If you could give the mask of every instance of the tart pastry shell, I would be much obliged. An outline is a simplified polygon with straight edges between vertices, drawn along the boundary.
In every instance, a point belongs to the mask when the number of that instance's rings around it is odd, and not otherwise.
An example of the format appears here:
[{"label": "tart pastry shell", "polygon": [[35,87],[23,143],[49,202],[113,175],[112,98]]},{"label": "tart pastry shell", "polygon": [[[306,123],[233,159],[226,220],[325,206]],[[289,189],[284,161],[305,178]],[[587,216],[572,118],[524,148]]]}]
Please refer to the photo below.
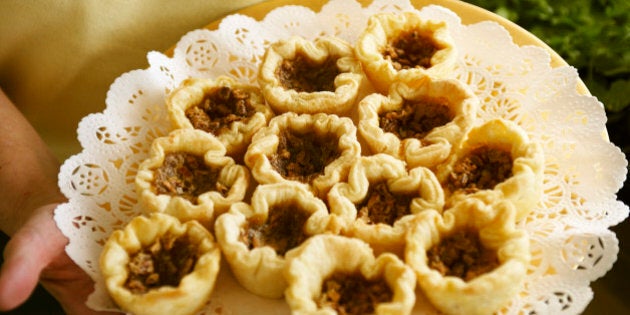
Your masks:
[{"label": "tart pastry shell", "polygon": [[385,254],[375,257],[370,247],[365,243],[359,240],[335,235],[319,235],[309,239],[297,250],[287,255],[288,266],[285,272],[286,278],[289,285],[286,291],[286,299],[291,309],[293,314],[304,314],[333,315],[337,313],[329,307],[319,308],[315,300],[321,292],[324,279],[336,272],[345,273],[359,273],[367,279],[373,279],[384,278],[393,293],[392,302],[382,303],[376,306],[374,314],[410,314],[415,302],[415,294],[416,278],[410,268],[394,255],[390,254]]},{"label": "tart pastry shell", "polygon": [[[331,37],[322,37],[313,42],[300,37],[295,36],[274,43],[267,49],[260,67],[258,81],[265,99],[277,114],[288,112],[313,114],[317,113],[340,114],[346,114],[352,110],[355,101],[364,88],[365,79],[361,69],[361,65],[355,57],[352,46],[339,38]],[[335,91],[298,92],[294,89],[288,89],[282,85],[276,73],[278,69],[284,60],[292,60],[300,53],[310,60],[317,63],[322,63],[328,58],[335,58],[339,73],[334,80]]]},{"label": "tart pastry shell", "polygon": [[[149,157],[140,164],[135,180],[136,189],[141,204],[145,213],[161,212],[174,216],[183,221],[196,220],[206,226],[211,226],[213,221],[216,216],[228,210],[231,204],[242,200],[246,196],[250,183],[250,172],[246,167],[236,164],[232,158],[225,155],[225,147],[213,136],[201,130],[189,129],[179,129],[171,132],[167,137],[157,138],[152,144]],[[165,157],[168,152],[183,152],[203,156],[205,164],[210,167],[221,168],[217,181],[230,188],[225,195],[214,190],[199,194],[196,205],[183,197],[157,193],[153,184],[155,176],[155,170],[163,164]]]},{"label": "tart pastry shell", "polygon": [[[147,314],[193,314],[205,305],[213,291],[220,264],[220,250],[210,233],[196,221],[181,223],[175,218],[161,213],[155,213],[148,217],[140,216],[133,219],[121,230],[115,231],[106,242],[100,260],[100,266],[108,292],[118,306],[125,310],[138,315]],[[153,244],[158,238],[167,233],[174,236],[187,236],[189,240],[198,246],[197,253],[198,259],[192,272],[184,276],[177,287],[165,286],[150,290],[143,294],[134,294],[124,286],[129,274],[128,264],[131,255]]]},{"label": "tart pastry shell", "polygon": [[[295,202],[299,204],[302,211],[310,213],[302,231],[308,235],[323,233],[329,230],[329,216],[325,204],[304,187],[295,186],[287,183],[278,184],[262,185],[257,187],[252,196],[251,205],[243,202],[235,203],[228,212],[218,217],[215,224],[215,235],[224,255],[235,277],[241,285],[249,291],[257,295],[268,298],[281,298],[287,285],[283,273],[286,263],[285,257],[277,254],[273,248],[268,246],[249,248],[244,242],[240,240],[242,231],[248,221],[257,218],[267,219],[269,209],[275,205],[290,202]],[[285,256],[289,254],[296,248],[288,250]]]},{"label": "tart pastry shell", "polygon": [[[457,58],[457,50],[446,23],[422,19],[416,12],[404,12],[400,14],[382,13],[373,15],[369,18],[367,27],[357,41],[355,48],[357,58],[361,63],[368,78],[377,91],[385,94],[393,83],[425,76],[444,78],[450,77]],[[390,61],[384,58],[383,51],[390,41],[404,32],[411,30],[416,30],[431,38],[440,46],[431,59],[432,66],[426,69],[421,67],[401,70],[396,70]]]},{"label": "tart pastry shell", "polygon": [[[492,314],[505,305],[520,292],[530,258],[529,247],[529,239],[525,231],[516,228],[514,222],[515,210],[511,204],[505,202],[489,205],[477,200],[469,199],[444,212],[442,216],[432,210],[419,214],[407,237],[407,246],[405,252],[405,262],[416,272],[419,287],[436,308],[446,314]],[[428,266],[427,251],[446,237],[462,229],[471,229],[478,232],[481,243],[485,248],[496,251],[499,262],[498,267],[467,282],[461,278],[453,276],[445,276]]]}]

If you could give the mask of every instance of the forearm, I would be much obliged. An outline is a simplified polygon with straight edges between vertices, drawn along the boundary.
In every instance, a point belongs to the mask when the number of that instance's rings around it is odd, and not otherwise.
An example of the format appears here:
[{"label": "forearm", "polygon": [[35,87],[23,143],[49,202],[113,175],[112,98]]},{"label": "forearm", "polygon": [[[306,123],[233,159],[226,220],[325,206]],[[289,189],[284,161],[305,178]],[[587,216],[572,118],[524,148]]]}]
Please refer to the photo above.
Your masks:
[{"label": "forearm", "polygon": [[11,235],[22,226],[33,210],[43,205],[63,201],[64,199],[57,186],[57,176],[59,168],[59,163],[31,125],[0,89],[0,116],[2,120],[0,127],[0,230]]}]

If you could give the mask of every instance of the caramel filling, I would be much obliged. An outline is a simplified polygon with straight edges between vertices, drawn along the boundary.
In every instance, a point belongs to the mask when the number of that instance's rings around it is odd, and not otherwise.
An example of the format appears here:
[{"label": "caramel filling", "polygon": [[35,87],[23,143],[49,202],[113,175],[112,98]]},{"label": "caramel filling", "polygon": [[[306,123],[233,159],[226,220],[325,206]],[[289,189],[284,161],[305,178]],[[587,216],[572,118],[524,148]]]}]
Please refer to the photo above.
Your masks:
[{"label": "caramel filling", "polygon": [[214,169],[207,166],[204,161],[203,157],[192,154],[181,152],[175,153],[167,153],[161,166],[155,170],[155,176],[153,182],[157,194],[167,194],[173,196],[180,196],[196,204],[198,195],[210,191],[217,191],[224,195],[230,189],[218,181],[220,169]]},{"label": "caramel filling", "polygon": [[512,166],[513,162],[510,152],[500,149],[486,146],[482,146],[471,151],[468,155],[457,161],[447,181],[447,186],[451,191],[462,190],[467,193],[471,193],[479,190],[492,189],[498,184],[512,176]]},{"label": "caramel filling", "polygon": [[250,101],[250,96],[247,92],[240,89],[232,89],[229,87],[220,87],[205,96],[203,100],[198,105],[189,107],[184,113],[189,120],[194,128],[202,130],[217,135],[224,129],[228,129],[232,122],[245,120],[254,114],[255,110]]},{"label": "caramel filling", "polygon": [[321,293],[316,302],[320,308],[327,306],[332,308],[339,314],[355,314],[359,315],[366,314],[374,314],[378,304],[389,302],[393,299],[393,295],[392,291],[384,279],[369,280],[358,274],[352,274],[336,273],[323,281]]},{"label": "caramel filling", "polygon": [[491,271],[499,266],[499,262],[496,251],[485,248],[481,242],[477,233],[470,231],[459,231],[439,241],[441,242],[434,246],[427,252],[428,266],[438,271],[445,276],[453,276],[461,278],[467,282],[483,274]]},{"label": "caramel filling", "polygon": [[370,186],[368,193],[363,202],[357,206],[357,218],[365,221],[370,224],[375,224],[382,223],[392,225],[399,219],[404,216],[410,214],[410,210],[409,206],[413,198],[409,195],[399,194],[395,194],[390,191],[386,182],[381,182]]},{"label": "caramel filling", "polygon": [[391,61],[394,69],[399,70],[415,68],[430,68],[432,64],[431,60],[435,53],[442,48],[431,36],[427,36],[422,32],[418,30],[410,30],[401,33],[390,41],[383,51],[383,55],[385,59]]},{"label": "caramel filling", "polygon": [[180,237],[167,234],[161,237],[150,246],[145,248],[131,256],[127,266],[129,274],[125,284],[125,287],[135,294],[143,294],[154,288],[165,286],[178,286],[182,278],[191,272],[194,268],[197,258],[197,248],[186,236]]},{"label": "caramel filling", "polygon": [[426,101],[405,101],[401,109],[398,110],[385,112],[379,115],[379,126],[386,132],[392,133],[401,139],[414,138],[421,140],[430,132],[435,128],[445,125],[450,122],[453,118],[449,107],[442,102],[425,100]]},{"label": "caramel filling", "polygon": [[325,167],[341,155],[338,149],[338,139],[335,135],[329,134],[321,136],[314,133],[299,134],[288,131],[284,131],[279,136],[279,142],[276,153],[270,158],[272,167],[285,178],[302,182],[307,183],[316,177],[324,173]]},{"label": "caramel filling", "polygon": [[329,58],[322,63],[316,63],[302,54],[297,54],[295,58],[290,60],[283,60],[277,69],[275,74],[284,88],[296,90],[298,92],[304,92],[335,91],[334,81],[336,77],[340,72],[336,64],[337,59]]},{"label": "caramel filling", "polygon": [[278,255],[283,256],[288,251],[298,246],[309,237],[304,232],[304,225],[309,217],[309,214],[299,208],[299,205],[293,204],[287,204],[283,205],[277,205],[270,208],[268,216],[265,221],[255,218],[250,220],[241,228],[240,239],[251,249],[266,246],[272,247]]}]

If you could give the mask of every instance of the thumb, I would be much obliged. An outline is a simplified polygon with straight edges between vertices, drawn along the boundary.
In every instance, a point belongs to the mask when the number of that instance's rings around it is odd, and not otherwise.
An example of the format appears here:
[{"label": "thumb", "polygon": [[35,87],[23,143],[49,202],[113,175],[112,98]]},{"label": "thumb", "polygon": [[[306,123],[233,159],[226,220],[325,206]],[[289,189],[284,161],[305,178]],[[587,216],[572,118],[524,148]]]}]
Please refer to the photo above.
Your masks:
[{"label": "thumb", "polygon": [[47,233],[50,229],[49,225],[55,223],[52,219],[52,211],[56,205],[50,205],[39,209],[34,213],[24,226],[17,231],[6,245],[4,253],[5,260],[0,273],[0,310],[10,310],[20,305],[27,300],[39,282],[40,272],[62,253],[67,240],[61,233]]}]

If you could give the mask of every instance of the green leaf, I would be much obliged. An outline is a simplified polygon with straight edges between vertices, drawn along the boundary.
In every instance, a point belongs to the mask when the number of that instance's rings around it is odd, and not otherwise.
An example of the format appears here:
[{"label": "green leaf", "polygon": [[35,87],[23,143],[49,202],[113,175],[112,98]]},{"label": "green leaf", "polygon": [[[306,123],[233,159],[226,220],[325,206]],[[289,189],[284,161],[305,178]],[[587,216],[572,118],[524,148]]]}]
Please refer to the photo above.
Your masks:
[{"label": "green leaf", "polygon": [[604,92],[601,96],[600,100],[604,103],[606,110],[614,113],[617,112],[621,112],[625,108],[630,105],[630,80],[615,80],[611,85],[609,89]]}]

